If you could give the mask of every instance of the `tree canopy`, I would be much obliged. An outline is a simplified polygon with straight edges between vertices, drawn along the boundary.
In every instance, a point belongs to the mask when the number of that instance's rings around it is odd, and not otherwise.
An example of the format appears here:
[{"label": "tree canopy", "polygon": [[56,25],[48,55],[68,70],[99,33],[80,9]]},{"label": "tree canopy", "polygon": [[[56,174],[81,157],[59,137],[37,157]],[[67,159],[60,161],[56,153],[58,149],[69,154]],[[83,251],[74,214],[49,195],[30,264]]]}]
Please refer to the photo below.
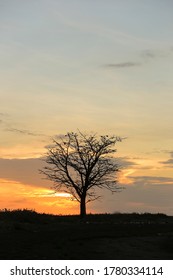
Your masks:
[{"label": "tree canopy", "polygon": [[97,189],[105,188],[115,193],[119,188],[117,185],[117,173],[119,170],[119,166],[112,154],[116,153],[115,145],[118,141],[122,141],[122,137],[103,135],[98,137],[97,134],[85,134],[81,132],[76,133],[70,132],[63,136],[55,137],[52,144],[47,149],[47,153],[45,159],[44,159],[47,164],[41,171],[47,178],[54,182],[54,186],[56,190],[62,190],[71,194],[80,204],[80,214],[83,218],[86,214],[86,203],[98,199]]}]

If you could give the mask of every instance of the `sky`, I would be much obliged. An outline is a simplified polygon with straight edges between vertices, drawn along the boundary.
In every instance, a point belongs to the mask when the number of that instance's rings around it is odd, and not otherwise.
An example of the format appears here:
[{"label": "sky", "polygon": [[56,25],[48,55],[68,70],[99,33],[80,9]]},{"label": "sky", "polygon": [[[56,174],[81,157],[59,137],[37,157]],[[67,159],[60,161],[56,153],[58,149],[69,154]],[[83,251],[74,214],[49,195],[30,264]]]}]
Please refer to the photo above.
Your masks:
[{"label": "sky", "polygon": [[43,166],[42,158],[46,151],[46,147],[54,136],[77,130],[88,133],[95,132],[99,135],[115,135],[127,138],[117,145],[117,151],[115,155],[121,163],[122,169],[119,175],[119,186],[123,186],[124,190],[113,195],[107,191],[101,191],[102,199],[87,205],[88,213],[144,212],[173,214],[173,109],[173,38],[172,34],[173,26],[173,0],[93,0],[0,0],[0,138],[0,209],[18,209],[25,208],[47,213],[60,214],[75,214],[79,212],[79,204],[63,193],[56,193],[51,182],[43,179],[38,170]]}]

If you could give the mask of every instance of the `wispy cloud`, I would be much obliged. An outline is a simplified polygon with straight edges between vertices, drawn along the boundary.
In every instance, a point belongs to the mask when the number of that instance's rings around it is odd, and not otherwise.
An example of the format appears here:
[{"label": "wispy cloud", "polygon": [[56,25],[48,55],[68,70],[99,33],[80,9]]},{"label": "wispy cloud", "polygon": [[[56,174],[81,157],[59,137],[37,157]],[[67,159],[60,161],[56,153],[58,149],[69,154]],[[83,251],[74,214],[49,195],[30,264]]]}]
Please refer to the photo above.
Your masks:
[{"label": "wispy cloud", "polygon": [[128,157],[117,157],[119,158],[115,159],[119,165],[123,168],[126,168],[131,167],[139,164],[137,164],[137,163],[130,158]]},{"label": "wispy cloud", "polygon": [[147,49],[142,51],[140,55],[143,58],[148,60],[153,59],[163,58],[168,56],[172,54],[172,46],[171,48],[159,49]]},{"label": "wispy cloud", "polygon": [[94,34],[97,36],[99,36],[103,37],[107,39],[111,39],[113,41],[117,43],[117,42],[123,45],[133,45],[138,44],[145,45],[152,44],[156,45],[161,45],[161,46],[165,45],[165,42],[160,40],[158,41],[152,39],[146,39],[141,36],[142,37],[132,35],[129,33],[127,33],[118,29],[112,28],[105,26],[103,23],[99,22],[97,24],[94,17],[94,22],[91,17],[89,21],[85,21],[85,19],[79,22],[74,16],[73,18],[68,16],[64,13],[57,11],[57,9],[51,9],[55,16],[57,21],[59,22],[67,27],[78,31],[84,33],[84,32]]},{"label": "wispy cloud", "polygon": [[139,66],[142,64],[138,62],[123,62],[121,63],[113,63],[105,64],[104,66],[108,68],[129,68]]},{"label": "wispy cloud", "polygon": [[129,180],[130,178],[132,181],[131,185],[139,187],[151,187],[164,186],[169,185],[173,186],[173,178],[169,177],[153,176],[129,176]]},{"label": "wispy cloud", "polygon": [[7,115],[9,114],[5,113],[0,112],[0,117],[9,116]]},{"label": "wispy cloud", "polygon": [[154,176],[153,176],[137,176],[132,178],[135,178],[136,182],[139,181],[149,182],[153,184],[158,184],[167,183],[171,184],[169,183],[173,184],[173,178],[171,177]]},{"label": "wispy cloud", "polygon": [[152,50],[151,50],[147,49],[149,50],[144,50],[141,52],[141,56],[144,58],[145,58],[149,59],[147,58],[152,59],[156,57],[157,57],[156,52],[155,52]]},{"label": "wispy cloud", "polygon": [[11,133],[16,133],[29,136],[40,136],[45,137],[48,136],[39,132],[34,132],[27,129],[20,128],[16,128],[15,125],[14,123],[13,125],[13,120],[11,116],[9,114],[0,112],[0,124],[3,124],[4,128],[3,127],[4,131],[13,132]]},{"label": "wispy cloud", "polygon": [[142,50],[139,54],[138,60],[139,59],[141,60],[139,61],[129,61],[117,63],[110,63],[104,64],[104,67],[109,68],[115,69],[130,68],[141,66],[145,64],[151,60],[156,59],[163,58],[168,56],[172,54],[173,47],[165,49],[148,49]]},{"label": "wispy cloud", "polygon": [[166,165],[168,167],[169,167],[173,168],[173,151],[168,152],[170,153],[170,158],[168,160],[164,161],[160,161],[160,163]]},{"label": "wispy cloud", "polygon": [[144,65],[152,60],[166,57],[172,55],[173,49],[173,47],[169,47],[171,48],[155,49],[145,49],[139,52],[138,55],[138,60],[140,61],[128,61],[117,63],[108,63],[103,65],[104,67],[112,69],[121,69],[137,67]]},{"label": "wispy cloud", "polygon": [[35,132],[25,129],[20,129],[13,127],[7,127],[6,126],[5,131],[7,131],[20,134],[30,136],[35,136],[33,137],[39,136],[43,137],[47,137],[49,136],[42,133],[36,132]]},{"label": "wispy cloud", "polygon": [[25,135],[34,136],[47,136],[45,135],[40,133],[32,132],[28,130],[23,129],[11,128],[7,128],[4,130],[11,132],[17,133]]},{"label": "wispy cloud", "polygon": [[173,162],[173,158],[169,159],[167,161],[163,161],[159,163],[165,164],[170,166],[171,164],[172,166],[170,167],[173,167]]},{"label": "wispy cloud", "polygon": [[6,113],[4,113],[0,112],[0,123],[3,123],[5,118],[7,118],[9,115]]}]

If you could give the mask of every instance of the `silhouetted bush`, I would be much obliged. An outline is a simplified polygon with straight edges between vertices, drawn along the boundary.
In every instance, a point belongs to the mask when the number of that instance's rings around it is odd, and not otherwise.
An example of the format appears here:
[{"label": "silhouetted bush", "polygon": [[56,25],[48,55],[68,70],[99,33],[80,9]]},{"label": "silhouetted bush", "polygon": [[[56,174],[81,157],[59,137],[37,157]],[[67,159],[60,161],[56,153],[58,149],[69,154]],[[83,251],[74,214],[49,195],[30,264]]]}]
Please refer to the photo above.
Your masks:
[{"label": "silhouetted bush", "polygon": [[40,215],[42,215],[43,214],[38,214],[36,211],[27,209],[20,209],[12,210],[4,209],[0,211],[0,219],[7,220],[11,220],[23,222],[33,223],[38,221]]}]

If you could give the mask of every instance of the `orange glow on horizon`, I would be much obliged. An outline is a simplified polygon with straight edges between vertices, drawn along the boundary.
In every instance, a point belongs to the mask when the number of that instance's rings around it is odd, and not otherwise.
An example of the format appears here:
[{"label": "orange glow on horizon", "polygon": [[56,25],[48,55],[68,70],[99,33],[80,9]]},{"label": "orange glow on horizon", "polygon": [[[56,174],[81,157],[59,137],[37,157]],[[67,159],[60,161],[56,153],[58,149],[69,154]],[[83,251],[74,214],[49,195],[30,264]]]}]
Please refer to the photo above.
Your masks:
[{"label": "orange glow on horizon", "polygon": [[55,192],[49,189],[36,186],[28,185],[21,184],[20,182],[6,180],[1,178],[0,181],[0,209],[31,209],[36,211],[40,213],[59,214],[67,215],[70,214],[79,214],[79,204],[74,200],[72,200],[72,196],[70,194],[62,192]]}]

